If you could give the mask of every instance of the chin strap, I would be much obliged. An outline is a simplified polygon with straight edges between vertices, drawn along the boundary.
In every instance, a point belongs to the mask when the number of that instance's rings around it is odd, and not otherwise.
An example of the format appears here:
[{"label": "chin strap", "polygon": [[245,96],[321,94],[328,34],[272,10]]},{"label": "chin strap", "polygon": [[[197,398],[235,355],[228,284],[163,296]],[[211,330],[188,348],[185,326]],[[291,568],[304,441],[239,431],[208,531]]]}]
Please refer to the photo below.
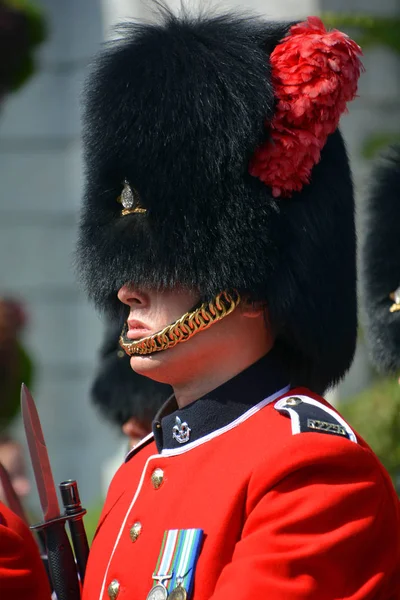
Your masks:
[{"label": "chin strap", "polygon": [[221,320],[233,312],[239,304],[241,299],[238,292],[229,293],[225,291],[217,295],[213,301],[208,303],[203,303],[200,307],[193,311],[185,314],[179,319],[159,332],[149,336],[134,341],[130,340],[126,337],[127,331],[127,325],[125,325],[120,337],[119,343],[122,348],[129,356],[150,354],[172,348],[181,342],[186,342],[199,332],[207,329],[213,324]]}]

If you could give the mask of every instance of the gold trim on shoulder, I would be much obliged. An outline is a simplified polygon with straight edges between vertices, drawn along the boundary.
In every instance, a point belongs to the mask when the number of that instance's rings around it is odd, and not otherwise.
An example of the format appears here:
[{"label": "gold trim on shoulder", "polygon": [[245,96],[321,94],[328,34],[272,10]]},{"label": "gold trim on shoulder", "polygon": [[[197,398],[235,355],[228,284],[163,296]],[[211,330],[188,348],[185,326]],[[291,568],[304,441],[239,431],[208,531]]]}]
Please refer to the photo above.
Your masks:
[{"label": "gold trim on shoulder", "polygon": [[124,181],[124,185],[121,194],[117,199],[117,202],[121,203],[123,207],[121,214],[123,216],[130,214],[143,214],[147,212],[147,209],[143,208],[140,204],[140,199],[137,190],[133,189],[130,185],[127,179],[125,177]]},{"label": "gold trim on shoulder", "polygon": [[390,310],[391,313],[395,312],[400,311],[400,285],[395,291],[390,294],[390,299],[394,301],[395,302],[391,305]]},{"label": "gold trim on shoulder", "polygon": [[120,337],[120,345],[129,356],[150,354],[172,348],[179,343],[187,341],[201,331],[205,330],[215,323],[226,317],[234,311],[240,302],[241,298],[238,292],[229,293],[225,291],[216,296],[216,297],[211,303],[204,303],[194,311],[184,314],[181,318],[157,333],[134,341],[130,340],[126,337],[127,329],[127,325],[125,325]]}]

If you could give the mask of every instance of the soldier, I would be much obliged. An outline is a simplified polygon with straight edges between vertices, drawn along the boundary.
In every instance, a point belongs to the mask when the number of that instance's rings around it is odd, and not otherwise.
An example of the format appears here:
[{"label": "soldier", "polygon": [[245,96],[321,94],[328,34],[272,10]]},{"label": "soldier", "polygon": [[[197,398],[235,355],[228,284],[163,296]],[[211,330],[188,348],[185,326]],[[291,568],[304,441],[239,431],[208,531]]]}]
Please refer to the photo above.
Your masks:
[{"label": "soldier", "polygon": [[0,502],[0,589],[2,598],[10,598],[14,600],[50,600],[51,594],[48,579],[35,541],[27,526],[8,508]]},{"label": "soldier", "polygon": [[128,438],[131,448],[152,431],[152,420],[157,411],[173,391],[170,387],[137,374],[130,368],[129,357],[120,347],[119,342],[121,327],[118,320],[111,320],[107,325],[103,342],[100,352],[100,363],[91,390],[91,400],[104,418],[121,429]]},{"label": "soldier", "polygon": [[352,362],[357,334],[354,208],[351,176],[343,140],[337,129],[340,115],[355,94],[361,68],[359,47],[340,31],[327,32],[318,17],[299,23],[273,23],[242,15],[172,15],[164,8],[158,22],[125,25],[121,39],[107,48],[97,61],[87,84],[84,139],[87,179],[78,250],[80,269],[89,294],[99,308],[117,312],[122,305],[130,311],[120,340],[135,372],[172,386],[175,393],[154,418],[153,434],[131,451],[111,484],[89,558],[83,593],[84,600],[125,599],[213,600],[362,599],[394,600],[400,596],[400,507],[389,477],[371,449],[320,395],[343,377]]},{"label": "soldier", "polygon": [[391,148],[382,161],[375,166],[372,176],[372,190],[367,200],[366,209],[366,236],[363,250],[364,268],[364,297],[367,319],[366,328],[367,338],[373,362],[381,372],[400,375],[400,145]]}]

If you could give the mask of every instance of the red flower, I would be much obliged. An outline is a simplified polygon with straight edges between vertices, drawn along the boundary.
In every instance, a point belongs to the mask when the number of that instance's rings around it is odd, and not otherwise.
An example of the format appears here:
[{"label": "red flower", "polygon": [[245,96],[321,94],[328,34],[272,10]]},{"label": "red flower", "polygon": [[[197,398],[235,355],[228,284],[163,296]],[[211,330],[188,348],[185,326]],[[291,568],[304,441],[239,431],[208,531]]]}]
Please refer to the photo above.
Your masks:
[{"label": "red flower", "polygon": [[361,48],[345,34],[337,30],[327,32],[321,20],[316,17],[309,17],[307,21],[293,26],[288,35],[274,50],[271,55],[272,78],[277,102],[276,112],[272,122],[266,124],[270,131],[270,140],[262,145],[256,150],[249,167],[250,174],[259,178],[272,189],[273,197],[290,197],[294,191],[300,191],[305,184],[309,183],[312,169],[319,160],[321,151],[327,140],[328,136],[336,130],[341,114],[345,112],[347,103],[356,97],[358,79],[363,68],[359,57],[362,53]]}]

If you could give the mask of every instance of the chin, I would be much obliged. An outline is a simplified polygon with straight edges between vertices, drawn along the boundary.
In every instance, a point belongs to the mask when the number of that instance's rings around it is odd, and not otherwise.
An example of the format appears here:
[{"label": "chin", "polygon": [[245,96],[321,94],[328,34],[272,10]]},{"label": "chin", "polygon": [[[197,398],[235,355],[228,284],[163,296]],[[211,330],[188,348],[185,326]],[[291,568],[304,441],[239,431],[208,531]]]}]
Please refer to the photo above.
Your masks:
[{"label": "chin", "polygon": [[160,352],[156,352],[150,355],[139,355],[130,357],[130,365],[133,370],[140,375],[145,376],[158,382],[173,385],[185,379],[191,370],[190,366],[196,358],[196,345],[192,340],[186,343],[178,343],[175,347]]},{"label": "chin", "polygon": [[137,374],[142,375],[159,382],[164,383],[169,383],[166,379],[168,379],[167,374],[171,360],[170,361],[171,356],[168,356],[174,349],[154,353],[150,355],[135,355],[130,358],[130,366]]}]

